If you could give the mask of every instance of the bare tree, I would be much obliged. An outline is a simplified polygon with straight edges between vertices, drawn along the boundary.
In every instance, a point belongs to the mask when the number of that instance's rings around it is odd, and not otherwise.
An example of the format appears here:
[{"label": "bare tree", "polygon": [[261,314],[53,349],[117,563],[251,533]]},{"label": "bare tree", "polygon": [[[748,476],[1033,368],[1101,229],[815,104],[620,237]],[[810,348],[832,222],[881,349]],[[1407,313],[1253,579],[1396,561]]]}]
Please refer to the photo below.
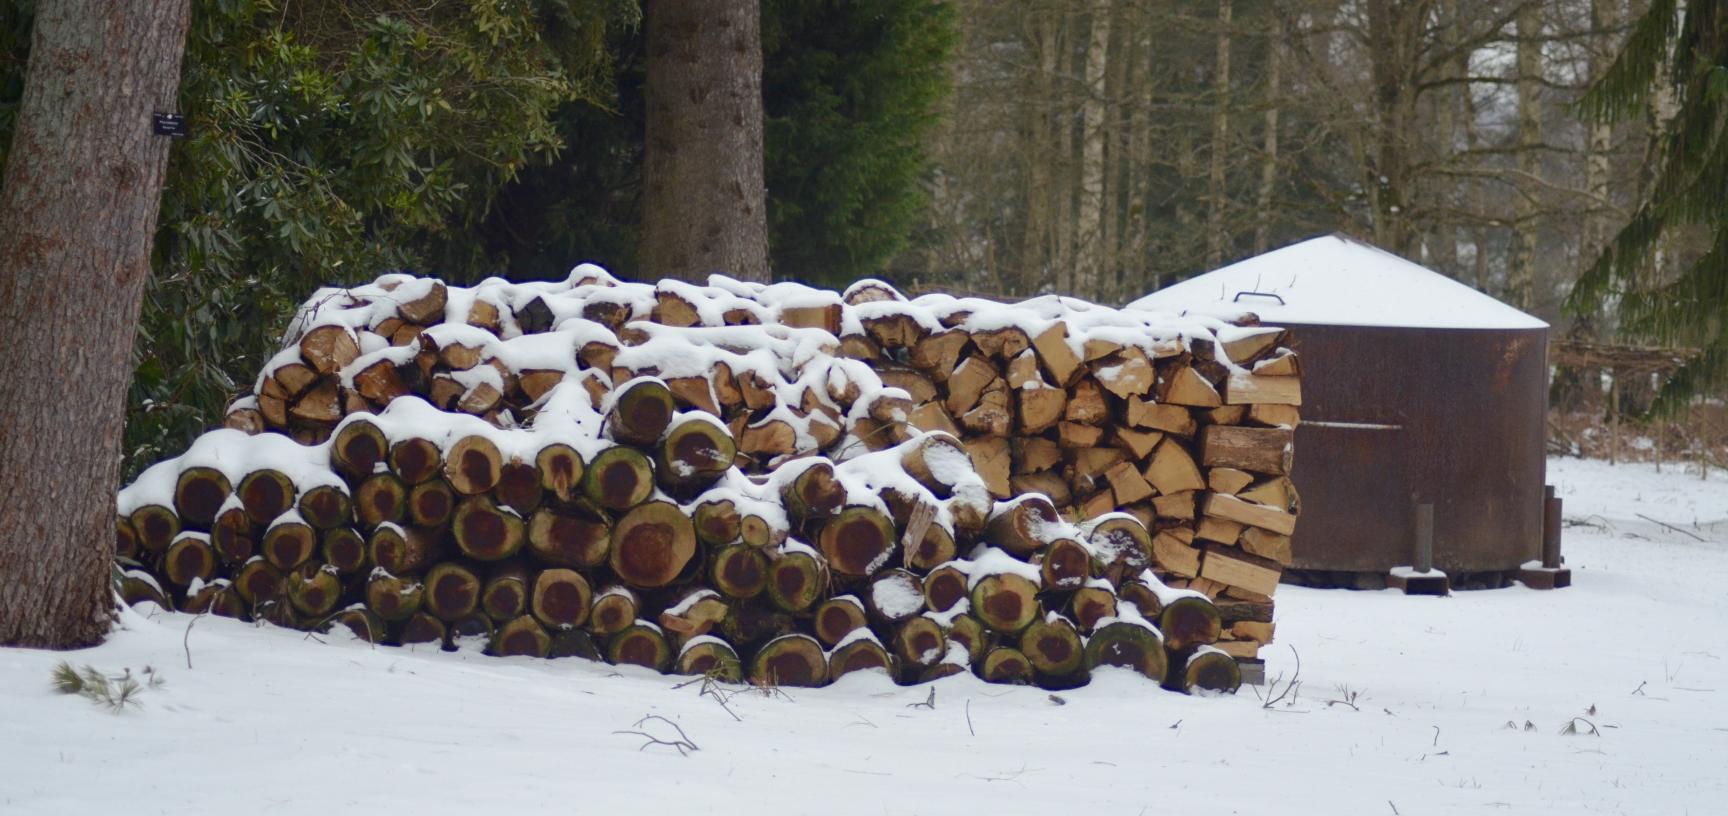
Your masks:
[{"label": "bare tree", "polygon": [[[169,139],[153,134],[152,113],[174,111],[191,0],[43,0],[37,4],[24,91],[0,194],[0,348],[7,349],[13,369],[0,386],[0,557],[0,644],[69,649],[98,643],[108,630],[112,605],[109,571],[114,552],[114,493],[119,471],[125,393],[131,374],[131,354],[169,151]],[[43,383],[56,383],[52,410],[44,404]]]}]

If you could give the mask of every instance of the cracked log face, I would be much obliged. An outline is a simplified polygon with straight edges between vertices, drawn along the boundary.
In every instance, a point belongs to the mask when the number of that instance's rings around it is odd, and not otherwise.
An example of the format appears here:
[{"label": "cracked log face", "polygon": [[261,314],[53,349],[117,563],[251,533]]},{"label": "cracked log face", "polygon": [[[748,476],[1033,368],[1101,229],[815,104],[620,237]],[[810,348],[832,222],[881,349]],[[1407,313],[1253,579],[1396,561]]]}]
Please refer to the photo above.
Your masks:
[{"label": "cracked log face", "polygon": [[390,470],[409,485],[417,485],[440,475],[443,465],[441,453],[437,445],[427,439],[409,438],[395,442],[389,449],[387,460]]},{"label": "cracked log face", "polygon": [[610,559],[612,570],[625,583],[635,587],[654,588],[668,585],[682,573],[695,554],[696,540],[693,524],[677,505],[662,501],[652,501],[634,507],[613,526]]},{"label": "cracked log face", "polygon": [[1174,600],[1162,610],[1157,619],[1167,647],[1172,650],[1182,650],[1194,646],[1209,644],[1216,642],[1222,630],[1221,617],[1214,604],[1203,597],[1186,596]]},{"label": "cracked log face", "polygon": [[542,489],[558,502],[565,503],[573,501],[578,494],[580,484],[586,465],[580,454],[570,444],[554,443],[546,446],[537,454],[535,463],[540,477]]},{"label": "cracked log face", "polygon": [[1019,641],[1020,649],[1038,673],[1052,677],[1068,677],[1082,668],[1084,662],[1083,645],[1075,626],[1066,619],[1053,615],[1045,619],[1035,621],[1022,633]]},{"label": "cracked log face", "polygon": [[447,483],[440,479],[432,479],[413,486],[410,490],[408,502],[410,520],[416,525],[427,527],[435,527],[447,524],[456,506],[456,495]]},{"label": "cracked log face", "polygon": [[460,438],[448,451],[443,470],[445,478],[456,491],[462,495],[471,496],[487,493],[498,484],[504,463],[502,456],[495,444],[487,437],[475,435]]},{"label": "cracked log face", "polygon": [[770,561],[767,592],[773,605],[788,612],[798,613],[808,609],[819,601],[826,588],[828,577],[825,566],[808,554],[801,552],[784,553]]}]

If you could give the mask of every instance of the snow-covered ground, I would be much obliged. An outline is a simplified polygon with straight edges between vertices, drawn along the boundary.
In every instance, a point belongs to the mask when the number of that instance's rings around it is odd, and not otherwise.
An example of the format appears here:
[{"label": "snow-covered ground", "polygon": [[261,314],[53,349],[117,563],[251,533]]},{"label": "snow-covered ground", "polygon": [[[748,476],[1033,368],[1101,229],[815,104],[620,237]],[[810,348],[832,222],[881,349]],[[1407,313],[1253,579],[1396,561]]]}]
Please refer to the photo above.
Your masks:
[{"label": "snow-covered ground", "polygon": [[[829,689],[733,696],[727,709],[682,680],[570,660],[540,661],[385,648],[208,618],[133,614],[105,646],[73,655],[0,649],[0,813],[493,813],[497,812],[958,814],[971,812],[1275,814],[1601,813],[1728,814],[1728,475],[1705,481],[1673,469],[1555,459],[1549,475],[1567,501],[1566,551],[1576,586],[1547,594],[1519,588],[1434,598],[1282,587],[1271,675],[1293,675],[1292,646],[1302,657],[1300,692],[1268,710],[1246,689],[1236,698],[1186,699],[1113,671],[1059,698],[1035,689],[988,686],[966,676],[927,687],[897,688],[881,677],[851,677]],[[152,669],[166,681],[119,716],[49,690],[50,669],[65,657],[109,671]],[[648,714],[677,723],[697,749],[686,756],[620,730],[676,737],[667,721],[637,722]]]}]

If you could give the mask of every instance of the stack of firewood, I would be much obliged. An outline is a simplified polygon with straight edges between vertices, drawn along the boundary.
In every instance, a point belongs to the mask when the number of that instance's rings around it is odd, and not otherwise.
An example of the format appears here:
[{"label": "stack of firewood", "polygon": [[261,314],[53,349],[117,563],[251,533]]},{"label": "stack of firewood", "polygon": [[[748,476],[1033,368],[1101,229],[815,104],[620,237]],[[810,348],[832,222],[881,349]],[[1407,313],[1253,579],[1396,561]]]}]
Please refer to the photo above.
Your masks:
[{"label": "stack of firewood", "polygon": [[789,284],[629,284],[582,266],[566,282],[458,287],[397,274],[355,289],[321,291],[305,306],[251,394],[233,404],[226,424],[121,492],[118,544],[130,597],[304,628],[341,624],[378,643],[482,643],[495,654],[587,657],[766,683],[818,684],[856,669],[885,668],[908,683],[970,669],[989,680],[1072,686],[1101,664],[1129,666],[1179,689],[1236,687],[1236,661],[1270,639],[1271,599],[1299,504],[1288,480],[1299,371],[1280,330],[1122,311],[1055,297],[1010,304],[933,295],[909,300],[881,282],[864,282],[841,294]]}]

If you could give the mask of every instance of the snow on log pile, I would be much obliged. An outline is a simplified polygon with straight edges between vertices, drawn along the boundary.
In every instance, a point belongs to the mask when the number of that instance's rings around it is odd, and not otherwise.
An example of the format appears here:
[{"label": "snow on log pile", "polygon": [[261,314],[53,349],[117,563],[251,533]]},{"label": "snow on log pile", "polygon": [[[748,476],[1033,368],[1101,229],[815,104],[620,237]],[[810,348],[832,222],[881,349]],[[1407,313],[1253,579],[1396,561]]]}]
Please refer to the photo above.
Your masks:
[{"label": "snow on log pile", "polygon": [[479,644],[496,655],[577,656],[760,683],[817,686],[851,671],[881,668],[910,683],[971,670],[988,680],[1076,686],[1099,664],[1127,666],[1178,690],[1236,688],[1237,662],[1271,639],[1272,599],[1299,505],[1288,478],[1299,397],[1298,366],[1279,329],[1119,310],[1052,296],[1012,304],[931,294],[912,300],[874,280],[838,293],[788,283],[630,284],[585,265],[561,282],[448,287],[436,280],[389,274],[361,288],[320,290],[304,306],[252,391],[180,457],[154,465],[118,495],[117,545],[128,599],[303,628],[342,625],[377,643]]}]

